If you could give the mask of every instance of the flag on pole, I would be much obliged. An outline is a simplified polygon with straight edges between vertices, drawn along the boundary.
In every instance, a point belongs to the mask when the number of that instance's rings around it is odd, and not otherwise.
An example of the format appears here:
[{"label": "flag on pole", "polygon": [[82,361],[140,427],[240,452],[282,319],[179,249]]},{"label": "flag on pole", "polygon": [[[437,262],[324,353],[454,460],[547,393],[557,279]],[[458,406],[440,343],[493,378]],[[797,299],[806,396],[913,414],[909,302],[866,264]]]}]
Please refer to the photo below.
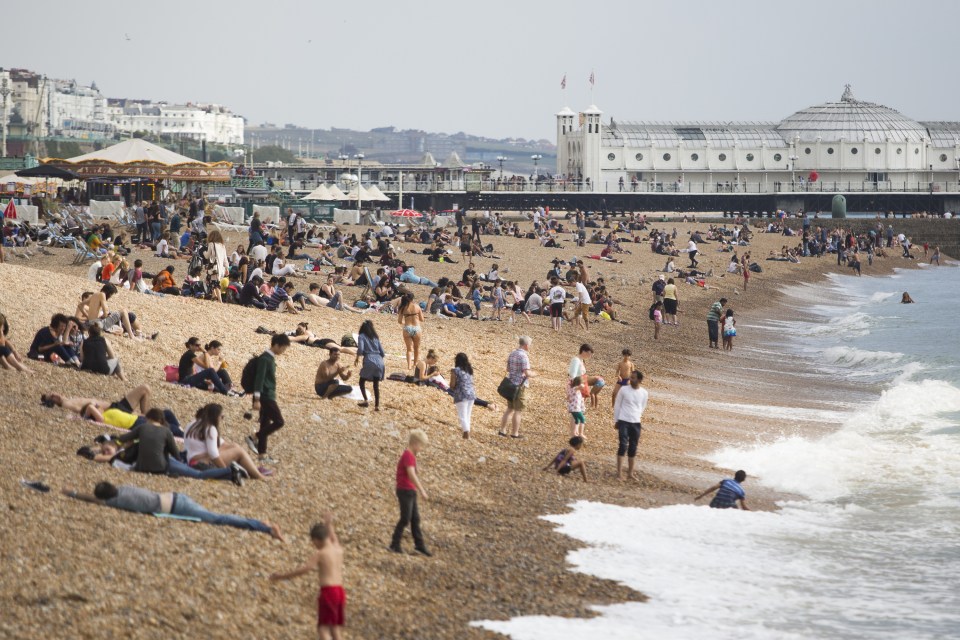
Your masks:
[{"label": "flag on pole", "polygon": [[566,86],[567,80],[566,74],[564,74],[561,81],[560,86],[562,90],[565,90]]},{"label": "flag on pole", "polygon": [[592,70],[589,78],[589,82],[592,88],[595,84],[595,74]]}]

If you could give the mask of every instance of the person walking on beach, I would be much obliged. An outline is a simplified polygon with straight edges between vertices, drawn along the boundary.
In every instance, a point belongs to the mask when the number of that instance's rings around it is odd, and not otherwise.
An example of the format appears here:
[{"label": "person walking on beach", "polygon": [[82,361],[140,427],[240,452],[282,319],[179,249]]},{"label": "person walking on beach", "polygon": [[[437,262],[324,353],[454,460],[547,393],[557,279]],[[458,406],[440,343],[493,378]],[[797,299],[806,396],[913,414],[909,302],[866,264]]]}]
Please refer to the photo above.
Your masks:
[{"label": "person walking on beach", "polygon": [[357,352],[355,359],[354,366],[358,364],[362,357],[362,365],[359,373],[360,389],[363,400],[358,406],[364,408],[369,406],[365,385],[368,380],[372,383],[375,401],[375,411],[380,411],[380,382],[384,379],[385,369],[384,359],[385,353],[372,321],[366,319],[359,328]]},{"label": "person walking on beach", "polygon": [[467,355],[461,352],[455,355],[455,365],[450,374],[450,393],[453,397],[461,430],[464,439],[469,439],[471,427],[472,410],[476,397],[473,375],[474,371]]},{"label": "person walking on beach", "polygon": [[416,456],[428,442],[426,433],[418,429],[410,432],[408,444],[398,462],[396,472],[396,493],[399,505],[400,517],[395,527],[389,550],[396,553],[402,553],[401,540],[406,527],[410,525],[416,552],[428,557],[433,555],[426,548],[420,525],[420,518],[417,501],[419,495],[426,500],[428,496],[421,483],[416,469],[417,465]]},{"label": "person walking on beach", "polygon": [[591,345],[585,343],[580,346],[578,355],[573,357],[568,366],[568,378],[581,377],[583,385],[589,396],[591,409],[598,406],[598,396],[605,385],[604,379],[599,376],[588,376],[585,364],[585,361],[592,357],[593,350]]},{"label": "person walking on beach", "polygon": [[518,341],[518,348],[511,352],[507,361],[507,376],[512,383],[518,386],[517,395],[512,399],[508,399],[507,408],[502,417],[498,436],[507,436],[506,430],[508,422],[511,422],[512,428],[511,438],[520,438],[521,415],[525,405],[524,397],[525,391],[529,384],[529,379],[538,375],[531,368],[528,352],[533,339],[528,336],[521,336]]},{"label": "person walking on beach", "polygon": [[712,508],[718,508],[722,509],[738,507],[743,510],[750,510],[745,503],[745,492],[741,485],[745,480],[747,476],[746,472],[742,470],[737,470],[733,479],[725,479],[705,491],[693,500],[698,501],[709,494],[716,491],[717,493],[711,501],[709,506]]},{"label": "person walking on beach", "polygon": [[727,351],[732,351],[733,347],[733,338],[737,335],[736,326],[736,321],[734,317],[734,313],[732,309],[727,309],[726,313],[723,320],[723,349]]},{"label": "person walking on beach", "polygon": [[663,295],[664,315],[665,317],[664,324],[670,324],[676,326],[680,326],[677,317],[679,302],[677,288],[673,278],[669,278],[665,287]]},{"label": "person walking on beach", "polygon": [[550,302],[550,314],[553,330],[559,333],[563,316],[563,308],[566,295],[566,291],[560,286],[558,277],[550,278],[551,288],[548,293],[548,298]]},{"label": "person walking on beach", "polygon": [[639,385],[643,379],[643,374],[639,371],[633,370],[630,375],[630,382],[619,391],[614,404],[614,418],[619,438],[617,457],[617,480],[624,481],[623,464],[625,456],[628,461],[627,475],[632,481],[637,479],[634,472],[634,464],[642,427],[642,416],[648,401],[648,391]]},{"label": "person walking on beach", "polygon": [[695,268],[698,266],[698,262],[696,259],[698,253],[698,249],[696,243],[691,235],[689,242],[688,240],[687,252],[690,262],[689,268]]},{"label": "person walking on beach", "polygon": [[267,440],[269,436],[284,426],[284,420],[279,406],[276,400],[276,357],[281,355],[290,347],[290,338],[284,334],[272,336],[270,349],[266,350],[257,359],[254,381],[252,386],[253,400],[252,408],[259,411],[259,431],[252,437],[247,435],[247,444],[258,454],[260,463],[273,463],[277,462],[267,456]]},{"label": "person walking on beach", "polygon": [[720,300],[713,303],[708,311],[707,318],[709,344],[709,348],[715,349],[719,348],[720,327],[720,322],[724,312],[724,307],[727,303],[727,298],[720,298]]},{"label": "person walking on beach", "polygon": [[339,629],[345,625],[346,592],[343,587],[343,565],[344,551],[334,528],[333,513],[327,512],[322,522],[313,525],[310,530],[310,540],[316,550],[305,564],[291,571],[283,573],[274,573],[269,576],[270,581],[278,581],[292,579],[316,570],[320,586],[317,600],[319,637],[323,640],[339,640],[342,636]]}]

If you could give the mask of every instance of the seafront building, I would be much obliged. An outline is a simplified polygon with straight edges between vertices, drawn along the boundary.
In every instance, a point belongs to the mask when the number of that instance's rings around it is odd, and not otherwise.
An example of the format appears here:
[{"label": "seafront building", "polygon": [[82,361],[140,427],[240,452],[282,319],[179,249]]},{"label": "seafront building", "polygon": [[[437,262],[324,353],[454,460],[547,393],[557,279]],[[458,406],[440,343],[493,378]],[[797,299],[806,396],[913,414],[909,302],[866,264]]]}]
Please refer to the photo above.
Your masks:
[{"label": "seafront building", "polygon": [[225,145],[243,144],[245,120],[222,105],[212,104],[192,104],[178,105],[143,100],[109,99],[103,95],[95,83],[81,85],[75,80],[62,80],[50,78],[26,69],[0,69],[0,128],[4,137],[10,140],[9,155],[20,155],[25,153],[30,141],[49,138],[96,141],[114,138],[118,133],[131,134],[138,132]]},{"label": "seafront building", "polygon": [[939,183],[954,191],[960,178],[960,122],[918,122],[889,107],[856,99],[848,84],[839,100],[805,108],[778,122],[689,122],[603,121],[601,109],[592,105],[578,114],[566,107],[556,114],[557,138],[557,174],[582,190],[595,192],[668,191],[703,193],[756,193],[829,189],[911,191]]}]

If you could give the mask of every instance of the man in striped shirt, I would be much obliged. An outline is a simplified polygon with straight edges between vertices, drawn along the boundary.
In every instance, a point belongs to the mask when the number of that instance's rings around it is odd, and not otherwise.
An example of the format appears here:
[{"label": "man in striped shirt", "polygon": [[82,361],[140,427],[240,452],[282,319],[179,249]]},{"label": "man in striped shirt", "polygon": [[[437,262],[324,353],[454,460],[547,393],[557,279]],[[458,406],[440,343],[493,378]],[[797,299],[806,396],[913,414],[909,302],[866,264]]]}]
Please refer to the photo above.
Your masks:
[{"label": "man in striped shirt", "polygon": [[293,283],[287,282],[280,286],[276,287],[270,297],[265,300],[267,310],[274,311],[294,313],[298,313],[293,303],[291,296],[294,289]]},{"label": "man in striped shirt", "polygon": [[723,314],[723,309],[727,302],[727,298],[722,298],[718,301],[713,303],[707,315],[709,343],[709,348],[719,348],[718,344],[720,328],[720,321]]},{"label": "man in striped shirt", "polygon": [[711,487],[703,493],[695,498],[696,501],[715,491],[717,492],[709,506],[712,508],[736,508],[738,505],[741,510],[750,510],[745,503],[745,493],[740,484],[745,481],[747,474],[742,470],[738,470],[733,479],[724,479],[719,483]]}]

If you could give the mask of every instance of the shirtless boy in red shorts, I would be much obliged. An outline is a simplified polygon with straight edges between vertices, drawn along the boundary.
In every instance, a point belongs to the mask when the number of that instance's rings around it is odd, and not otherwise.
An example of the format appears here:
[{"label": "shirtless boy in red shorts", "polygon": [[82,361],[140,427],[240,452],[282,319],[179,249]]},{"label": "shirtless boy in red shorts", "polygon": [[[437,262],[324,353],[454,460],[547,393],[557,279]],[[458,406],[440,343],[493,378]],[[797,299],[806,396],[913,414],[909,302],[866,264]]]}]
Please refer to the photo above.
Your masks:
[{"label": "shirtless boy in red shorts", "polygon": [[320,589],[318,597],[318,633],[322,640],[340,640],[342,636],[340,628],[345,624],[345,613],[346,595],[342,585],[343,549],[335,532],[332,513],[326,513],[323,522],[315,524],[310,531],[311,542],[317,550],[303,566],[286,573],[273,573],[269,580],[276,581],[294,578],[316,570],[318,574]]}]

